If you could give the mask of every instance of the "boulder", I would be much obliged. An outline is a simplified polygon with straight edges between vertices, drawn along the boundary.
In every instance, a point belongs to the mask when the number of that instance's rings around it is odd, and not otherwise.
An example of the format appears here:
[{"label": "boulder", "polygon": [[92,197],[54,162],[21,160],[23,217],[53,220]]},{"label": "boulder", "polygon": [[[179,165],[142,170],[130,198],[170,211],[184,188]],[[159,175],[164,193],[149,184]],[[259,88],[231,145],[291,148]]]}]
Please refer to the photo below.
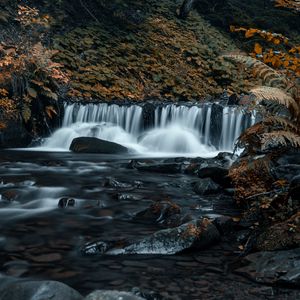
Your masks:
[{"label": "boulder", "polygon": [[150,254],[159,255],[172,255],[188,249],[204,249],[219,241],[220,237],[220,233],[214,224],[207,219],[202,219],[204,220],[192,221],[184,224],[177,227],[160,230],[136,242],[130,243],[127,241],[122,240],[113,242],[104,242],[102,241],[94,242],[84,245],[81,250],[81,254],[85,256],[88,255],[126,255],[137,254],[146,255]]},{"label": "boulder", "polygon": [[300,248],[290,250],[282,251],[266,251],[254,253],[247,256],[242,260],[247,265],[236,270],[235,271],[240,274],[245,276],[257,282],[267,284],[286,284],[284,285],[299,287],[300,283]]},{"label": "boulder", "polygon": [[121,154],[128,153],[128,148],[116,143],[100,139],[93,137],[80,137],[73,139],[73,140],[70,146],[70,150],[77,153],[89,153],[110,154]]},{"label": "boulder", "polygon": [[37,300],[82,300],[83,298],[77,291],[66,285],[60,282],[54,281],[17,281],[15,282],[9,283],[6,285],[1,285],[0,292],[0,300]]},{"label": "boulder", "polygon": [[111,290],[98,290],[94,291],[84,298],[84,300],[129,300],[143,300],[145,299],[138,296],[137,296],[130,292],[117,291]]},{"label": "boulder", "polygon": [[207,167],[200,167],[198,170],[198,177],[201,178],[205,178],[209,177],[210,178],[215,182],[220,185],[224,187],[230,187],[231,185],[231,181],[229,177],[228,176],[228,169],[223,167],[217,166],[209,166]]},{"label": "boulder", "polygon": [[220,186],[211,179],[209,178],[204,178],[202,179],[195,183],[194,184],[193,191],[199,195],[206,195],[215,194],[219,192],[221,188],[220,187]]},{"label": "boulder", "polygon": [[105,253],[111,255],[130,254],[151,254],[172,255],[191,248],[200,249],[204,249],[220,240],[220,234],[216,227],[211,222],[204,218],[203,220],[193,221],[174,228],[161,230],[139,241],[123,248],[114,248]]}]

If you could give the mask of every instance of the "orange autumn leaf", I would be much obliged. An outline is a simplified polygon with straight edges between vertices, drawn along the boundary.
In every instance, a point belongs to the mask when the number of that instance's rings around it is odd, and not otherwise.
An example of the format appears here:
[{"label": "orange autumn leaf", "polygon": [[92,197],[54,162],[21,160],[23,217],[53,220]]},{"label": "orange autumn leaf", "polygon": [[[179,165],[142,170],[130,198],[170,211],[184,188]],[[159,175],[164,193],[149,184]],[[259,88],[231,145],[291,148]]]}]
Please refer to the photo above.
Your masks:
[{"label": "orange autumn leaf", "polygon": [[261,55],[262,53],[263,48],[262,47],[259,43],[255,43],[254,50],[255,53]]},{"label": "orange autumn leaf", "polygon": [[257,34],[257,29],[250,29],[252,28],[248,29],[245,33],[245,37],[247,38],[251,37],[255,35],[256,32]]}]

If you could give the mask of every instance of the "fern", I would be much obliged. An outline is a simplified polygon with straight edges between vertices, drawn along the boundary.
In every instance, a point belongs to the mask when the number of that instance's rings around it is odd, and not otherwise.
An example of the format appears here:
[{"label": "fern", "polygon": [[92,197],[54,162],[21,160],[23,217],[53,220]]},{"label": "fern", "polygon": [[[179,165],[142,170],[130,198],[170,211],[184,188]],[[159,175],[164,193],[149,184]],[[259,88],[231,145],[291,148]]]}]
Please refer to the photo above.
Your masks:
[{"label": "fern", "polygon": [[271,149],[269,148],[287,147],[300,148],[300,135],[298,135],[292,132],[288,131],[282,131],[275,131],[267,133],[262,134],[261,145],[261,150],[263,151]]},{"label": "fern", "polygon": [[281,89],[275,87],[261,86],[257,87],[250,90],[250,93],[253,95],[260,101],[264,100],[277,102],[277,103],[285,106],[290,112],[295,119],[300,118],[300,108],[295,99],[290,95]]},{"label": "fern", "polygon": [[222,56],[223,58],[232,62],[244,64],[245,66],[254,70],[254,75],[259,78],[262,79],[265,84],[269,86],[274,87],[285,89],[287,89],[289,85],[289,82],[287,78],[282,74],[278,72],[264,63],[256,59],[249,56],[238,54],[228,54]]},{"label": "fern", "polygon": [[299,135],[300,135],[300,127],[296,125],[290,121],[285,118],[277,116],[273,116],[271,117],[265,118],[263,121],[264,125],[280,130],[291,131]]}]

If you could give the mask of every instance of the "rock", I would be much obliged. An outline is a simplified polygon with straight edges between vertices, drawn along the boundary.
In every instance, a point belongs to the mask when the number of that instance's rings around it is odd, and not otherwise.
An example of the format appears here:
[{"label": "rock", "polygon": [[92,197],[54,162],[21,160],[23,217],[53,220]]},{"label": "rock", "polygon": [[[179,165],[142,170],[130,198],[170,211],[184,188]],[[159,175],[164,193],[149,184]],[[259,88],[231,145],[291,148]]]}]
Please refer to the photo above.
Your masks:
[{"label": "rock", "polygon": [[220,140],[222,131],[222,121],[221,121],[223,117],[223,106],[219,104],[214,103],[211,108],[211,121],[210,125],[211,135],[211,142],[213,146],[218,147],[219,147]]},{"label": "rock", "polygon": [[177,173],[181,173],[182,171],[182,167],[180,163],[155,163],[153,164],[137,164],[136,163],[135,168],[141,171],[155,172],[162,173],[172,174]]},{"label": "rock", "polygon": [[213,221],[213,223],[222,235],[223,234],[227,233],[231,231],[232,231],[233,228],[235,224],[232,218],[228,216],[222,216],[215,218]]},{"label": "rock", "polygon": [[291,182],[292,178],[300,174],[300,164],[286,164],[284,165],[280,165],[274,168],[272,171],[275,176],[278,180],[282,180],[283,179],[289,182]]},{"label": "rock", "polygon": [[282,251],[278,251],[266,252],[268,251],[254,253],[249,255],[244,258],[244,261],[247,265],[234,271],[245,276],[257,282],[267,284],[285,284],[291,286],[299,287],[300,283],[300,248],[290,250]]},{"label": "rock", "polygon": [[69,198],[66,197],[62,198],[61,198],[58,203],[58,207],[62,208],[73,207],[75,206],[75,200],[73,198]]},{"label": "rock", "polygon": [[153,103],[149,102],[145,102],[143,106],[142,115],[143,113],[143,121],[144,129],[146,129],[150,128],[154,126],[155,117],[155,113],[156,105]]},{"label": "rock", "polygon": [[134,185],[128,184],[130,183],[122,182],[121,182],[112,177],[107,177],[104,182],[103,185],[104,187],[113,188],[118,190],[127,191],[131,191],[135,189],[137,185],[134,182]]},{"label": "rock", "polygon": [[138,296],[137,296],[130,292],[117,291],[109,290],[96,290],[84,298],[84,300],[143,300],[146,298],[142,298]]},{"label": "rock", "polygon": [[121,154],[128,153],[128,148],[116,143],[100,139],[93,137],[80,137],[73,139],[73,140],[70,146],[70,150],[77,153],[91,153],[112,154]]},{"label": "rock", "polygon": [[81,248],[80,252],[83,256],[87,256],[100,255],[105,253],[106,252],[111,248],[112,248],[115,243],[113,242],[109,242],[97,241],[95,242],[91,242],[86,244]]},{"label": "rock", "polygon": [[300,200],[300,175],[297,175],[292,178],[289,188],[289,196],[290,196],[292,200]]},{"label": "rock", "polygon": [[239,97],[237,94],[233,94],[230,96],[229,97],[227,104],[228,105],[239,105],[240,98]]},{"label": "rock", "polygon": [[157,223],[169,228],[170,227],[176,227],[188,222],[192,221],[193,217],[188,214],[183,214],[181,208],[176,204],[170,201],[163,201],[154,203],[149,207],[142,211],[137,213],[133,219],[135,221],[148,224],[153,224]]},{"label": "rock", "polygon": [[219,192],[221,188],[220,187],[219,185],[215,183],[212,179],[208,178],[204,178],[195,183],[193,188],[194,192],[198,194],[199,195],[206,195],[215,194]]},{"label": "rock", "polygon": [[175,228],[167,229],[156,232],[150,236],[145,238],[138,242],[132,244],[123,248],[114,248],[105,253],[111,255],[130,254],[155,254],[170,255],[178,253],[190,248],[201,249],[205,248],[220,240],[220,235],[218,230],[211,222],[206,219],[195,221],[187,223]]},{"label": "rock", "polygon": [[296,149],[292,149],[284,153],[277,159],[276,163],[279,165],[296,164],[300,165],[300,150]]},{"label": "rock", "polygon": [[201,178],[205,178],[209,177],[210,178],[215,182],[220,185],[224,187],[230,187],[231,185],[231,181],[229,177],[228,176],[228,169],[223,167],[215,166],[208,166],[210,167],[205,167],[201,168],[201,166],[198,170],[198,177]]},{"label": "rock", "polygon": [[60,282],[54,281],[17,281],[15,282],[9,283],[6,285],[1,285],[0,292],[0,300],[37,300],[82,300],[83,298],[77,291],[66,285]]},{"label": "rock", "polygon": [[[23,123],[20,119],[12,120],[13,119],[6,121],[6,128],[2,129],[0,129],[0,149],[3,148],[12,148],[25,147],[29,145],[31,141],[32,138],[29,133],[26,129]],[[5,118],[3,118],[0,114],[0,120],[5,120]]]}]

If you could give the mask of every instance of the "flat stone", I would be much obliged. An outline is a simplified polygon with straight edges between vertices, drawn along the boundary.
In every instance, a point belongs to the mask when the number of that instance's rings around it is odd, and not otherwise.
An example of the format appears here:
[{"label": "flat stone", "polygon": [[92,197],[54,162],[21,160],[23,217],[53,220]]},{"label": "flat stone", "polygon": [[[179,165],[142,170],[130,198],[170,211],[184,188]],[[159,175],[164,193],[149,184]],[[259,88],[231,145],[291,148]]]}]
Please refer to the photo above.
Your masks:
[{"label": "flat stone", "polygon": [[244,267],[237,269],[236,272],[250,278],[255,281],[260,283],[271,284],[280,284],[292,286],[299,287],[300,283],[300,248],[296,248],[296,249],[280,251],[266,251],[254,253],[249,255],[244,258],[244,262],[248,264]]}]

